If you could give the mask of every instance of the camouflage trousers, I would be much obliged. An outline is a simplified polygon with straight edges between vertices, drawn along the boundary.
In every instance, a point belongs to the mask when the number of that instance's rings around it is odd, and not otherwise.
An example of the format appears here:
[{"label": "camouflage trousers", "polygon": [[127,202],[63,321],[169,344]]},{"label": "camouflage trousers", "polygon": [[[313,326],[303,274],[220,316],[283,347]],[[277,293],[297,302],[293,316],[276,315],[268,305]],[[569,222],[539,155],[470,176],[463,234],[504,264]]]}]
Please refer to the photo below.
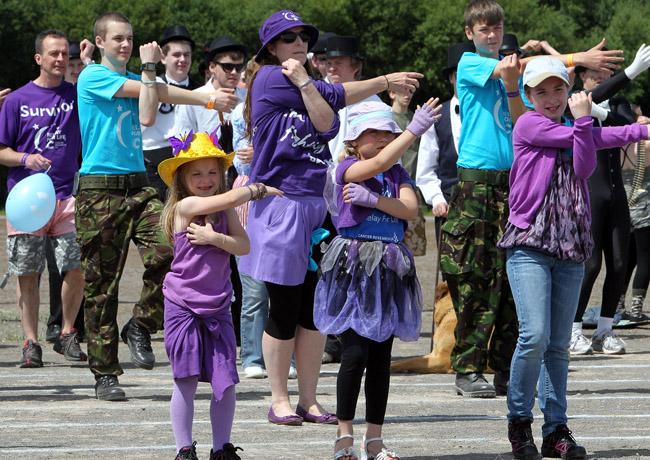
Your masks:
[{"label": "camouflage trousers", "polygon": [[162,205],[153,186],[128,190],[82,189],[77,196],[76,211],[77,238],[81,247],[81,263],[85,278],[85,314],[90,370],[96,375],[121,375],[123,372],[118,359],[119,332],[117,322],[119,283],[127,257],[130,241],[136,245],[145,269],[141,294],[133,309],[133,318],[140,325],[153,332],[162,327],[163,315],[162,281],[169,269],[172,258],[172,248],[164,236],[160,224]]},{"label": "camouflage trousers", "polygon": [[489,367],[498,372],[508,372],[518,336],[518,326],[515,307],[507,277],[505,252],[496,246],[504,231],[508,215],[508,185],[502,178],[497,185],[460,179],[452,194],[447,221],[442,225],[441,250],[441,269],[448,284],[457,317],[456,342],[451,356],[452,366],[457,373],[483,372]]}]

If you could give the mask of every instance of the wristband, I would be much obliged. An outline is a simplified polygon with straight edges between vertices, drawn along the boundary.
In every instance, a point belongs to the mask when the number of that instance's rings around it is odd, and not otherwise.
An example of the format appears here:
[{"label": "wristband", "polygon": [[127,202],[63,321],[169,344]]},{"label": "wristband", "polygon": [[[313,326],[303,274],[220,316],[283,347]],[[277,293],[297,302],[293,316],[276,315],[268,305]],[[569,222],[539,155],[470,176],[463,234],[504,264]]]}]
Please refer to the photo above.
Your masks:
[{"label": "wristband", "polygon": [[387,86],[386,90],[389,90],[390,88],[390,83],[386,75],[382,76],[385,78]]},{"label": "wristband", "polygon": [[300,91],[310,84],[313,83],[313,79],[311,78],[308,79],[308,80],[299,86]]},{"label": "wristband", "polygon": [[210,109],[210,110],[214,109],[215,104],[216,100],[216,96],[214,95],[212,95],[207,103],[206,102],[205,108]]},{"label": "wristband", "polygon": [[572,53],[573,54],[568,54],[566,58],[567,62],[567,67],[574,67],[574,54]]},{"label": "wristband", "polygon": [[26,166],[26,162],[29,155],[29,153],[24,153],[20,161],[20,163],[22,166]]},{"label": "wristband", "polygon": [[145,80],[141,79],[140,82],[146,87],[153,87],[156,83],[156,81],[154,80]]},{"label": "wristband", "polygon": [[506,92],[507,97],[510,98],[514,98],[520,96],[520,95],[519,91],[514,91],[510,92]]}]

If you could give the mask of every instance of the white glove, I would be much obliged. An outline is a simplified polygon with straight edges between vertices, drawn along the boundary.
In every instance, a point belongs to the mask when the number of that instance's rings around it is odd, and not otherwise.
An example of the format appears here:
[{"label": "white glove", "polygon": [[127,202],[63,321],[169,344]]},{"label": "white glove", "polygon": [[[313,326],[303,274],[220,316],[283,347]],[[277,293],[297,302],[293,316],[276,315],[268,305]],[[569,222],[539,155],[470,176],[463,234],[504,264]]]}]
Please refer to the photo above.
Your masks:
[{"label": "white glove", "polygon": [[592,117],[597,119],[601,122],[605,121],[608,115],[609,111],[601,106],[595,103],[592,103],[591,108],[591,115]]},{"label": "white glove", "polygon": [[650,46],[647,46],[643,43],[637,52],[637,53],[631,65],[627,67],[624,71],[630,80],[632,80],[650,67]]}]

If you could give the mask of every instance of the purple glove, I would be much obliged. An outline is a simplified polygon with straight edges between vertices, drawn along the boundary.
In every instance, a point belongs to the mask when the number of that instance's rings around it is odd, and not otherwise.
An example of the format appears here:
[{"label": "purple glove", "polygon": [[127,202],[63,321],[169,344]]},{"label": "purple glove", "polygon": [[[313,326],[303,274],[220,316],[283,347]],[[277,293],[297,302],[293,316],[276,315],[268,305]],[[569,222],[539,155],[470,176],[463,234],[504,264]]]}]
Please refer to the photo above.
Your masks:
[{"label": "purple glove", "polygon": [[347,199],[344,201],[352,204],[369,208],[376,208],[378,202],[379,196],[378,194],[369,190],[364,186],[354,183],[349,183],[347,186]]},{"label": "purple glove", "polygon": [[418,137],[422,136],[434,123],[440,116],[435,113],[433,108],[427,104],[425,104],[418,109],[417,109],[411,121],[406,128],[408,130]]}]

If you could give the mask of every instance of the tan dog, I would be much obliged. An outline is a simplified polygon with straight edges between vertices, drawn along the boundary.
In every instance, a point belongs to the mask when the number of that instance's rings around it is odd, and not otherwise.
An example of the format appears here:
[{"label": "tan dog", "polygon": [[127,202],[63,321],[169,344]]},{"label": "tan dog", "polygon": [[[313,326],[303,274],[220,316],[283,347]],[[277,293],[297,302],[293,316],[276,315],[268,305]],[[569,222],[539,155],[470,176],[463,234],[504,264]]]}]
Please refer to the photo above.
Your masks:
[{"label": "tan dog", "polygon": [[455,343],[455,337],[454,332],[456,327],[457,321],[450,294],[446,283],[442,282],[437,285],[435,296],[435,305],[434,320],[435,322],[433,346],[431,353],[423,356],[401,360],[396,362],[391,365],[391,372],[438,373],[453,373],[451,367],[450,356]]}]

